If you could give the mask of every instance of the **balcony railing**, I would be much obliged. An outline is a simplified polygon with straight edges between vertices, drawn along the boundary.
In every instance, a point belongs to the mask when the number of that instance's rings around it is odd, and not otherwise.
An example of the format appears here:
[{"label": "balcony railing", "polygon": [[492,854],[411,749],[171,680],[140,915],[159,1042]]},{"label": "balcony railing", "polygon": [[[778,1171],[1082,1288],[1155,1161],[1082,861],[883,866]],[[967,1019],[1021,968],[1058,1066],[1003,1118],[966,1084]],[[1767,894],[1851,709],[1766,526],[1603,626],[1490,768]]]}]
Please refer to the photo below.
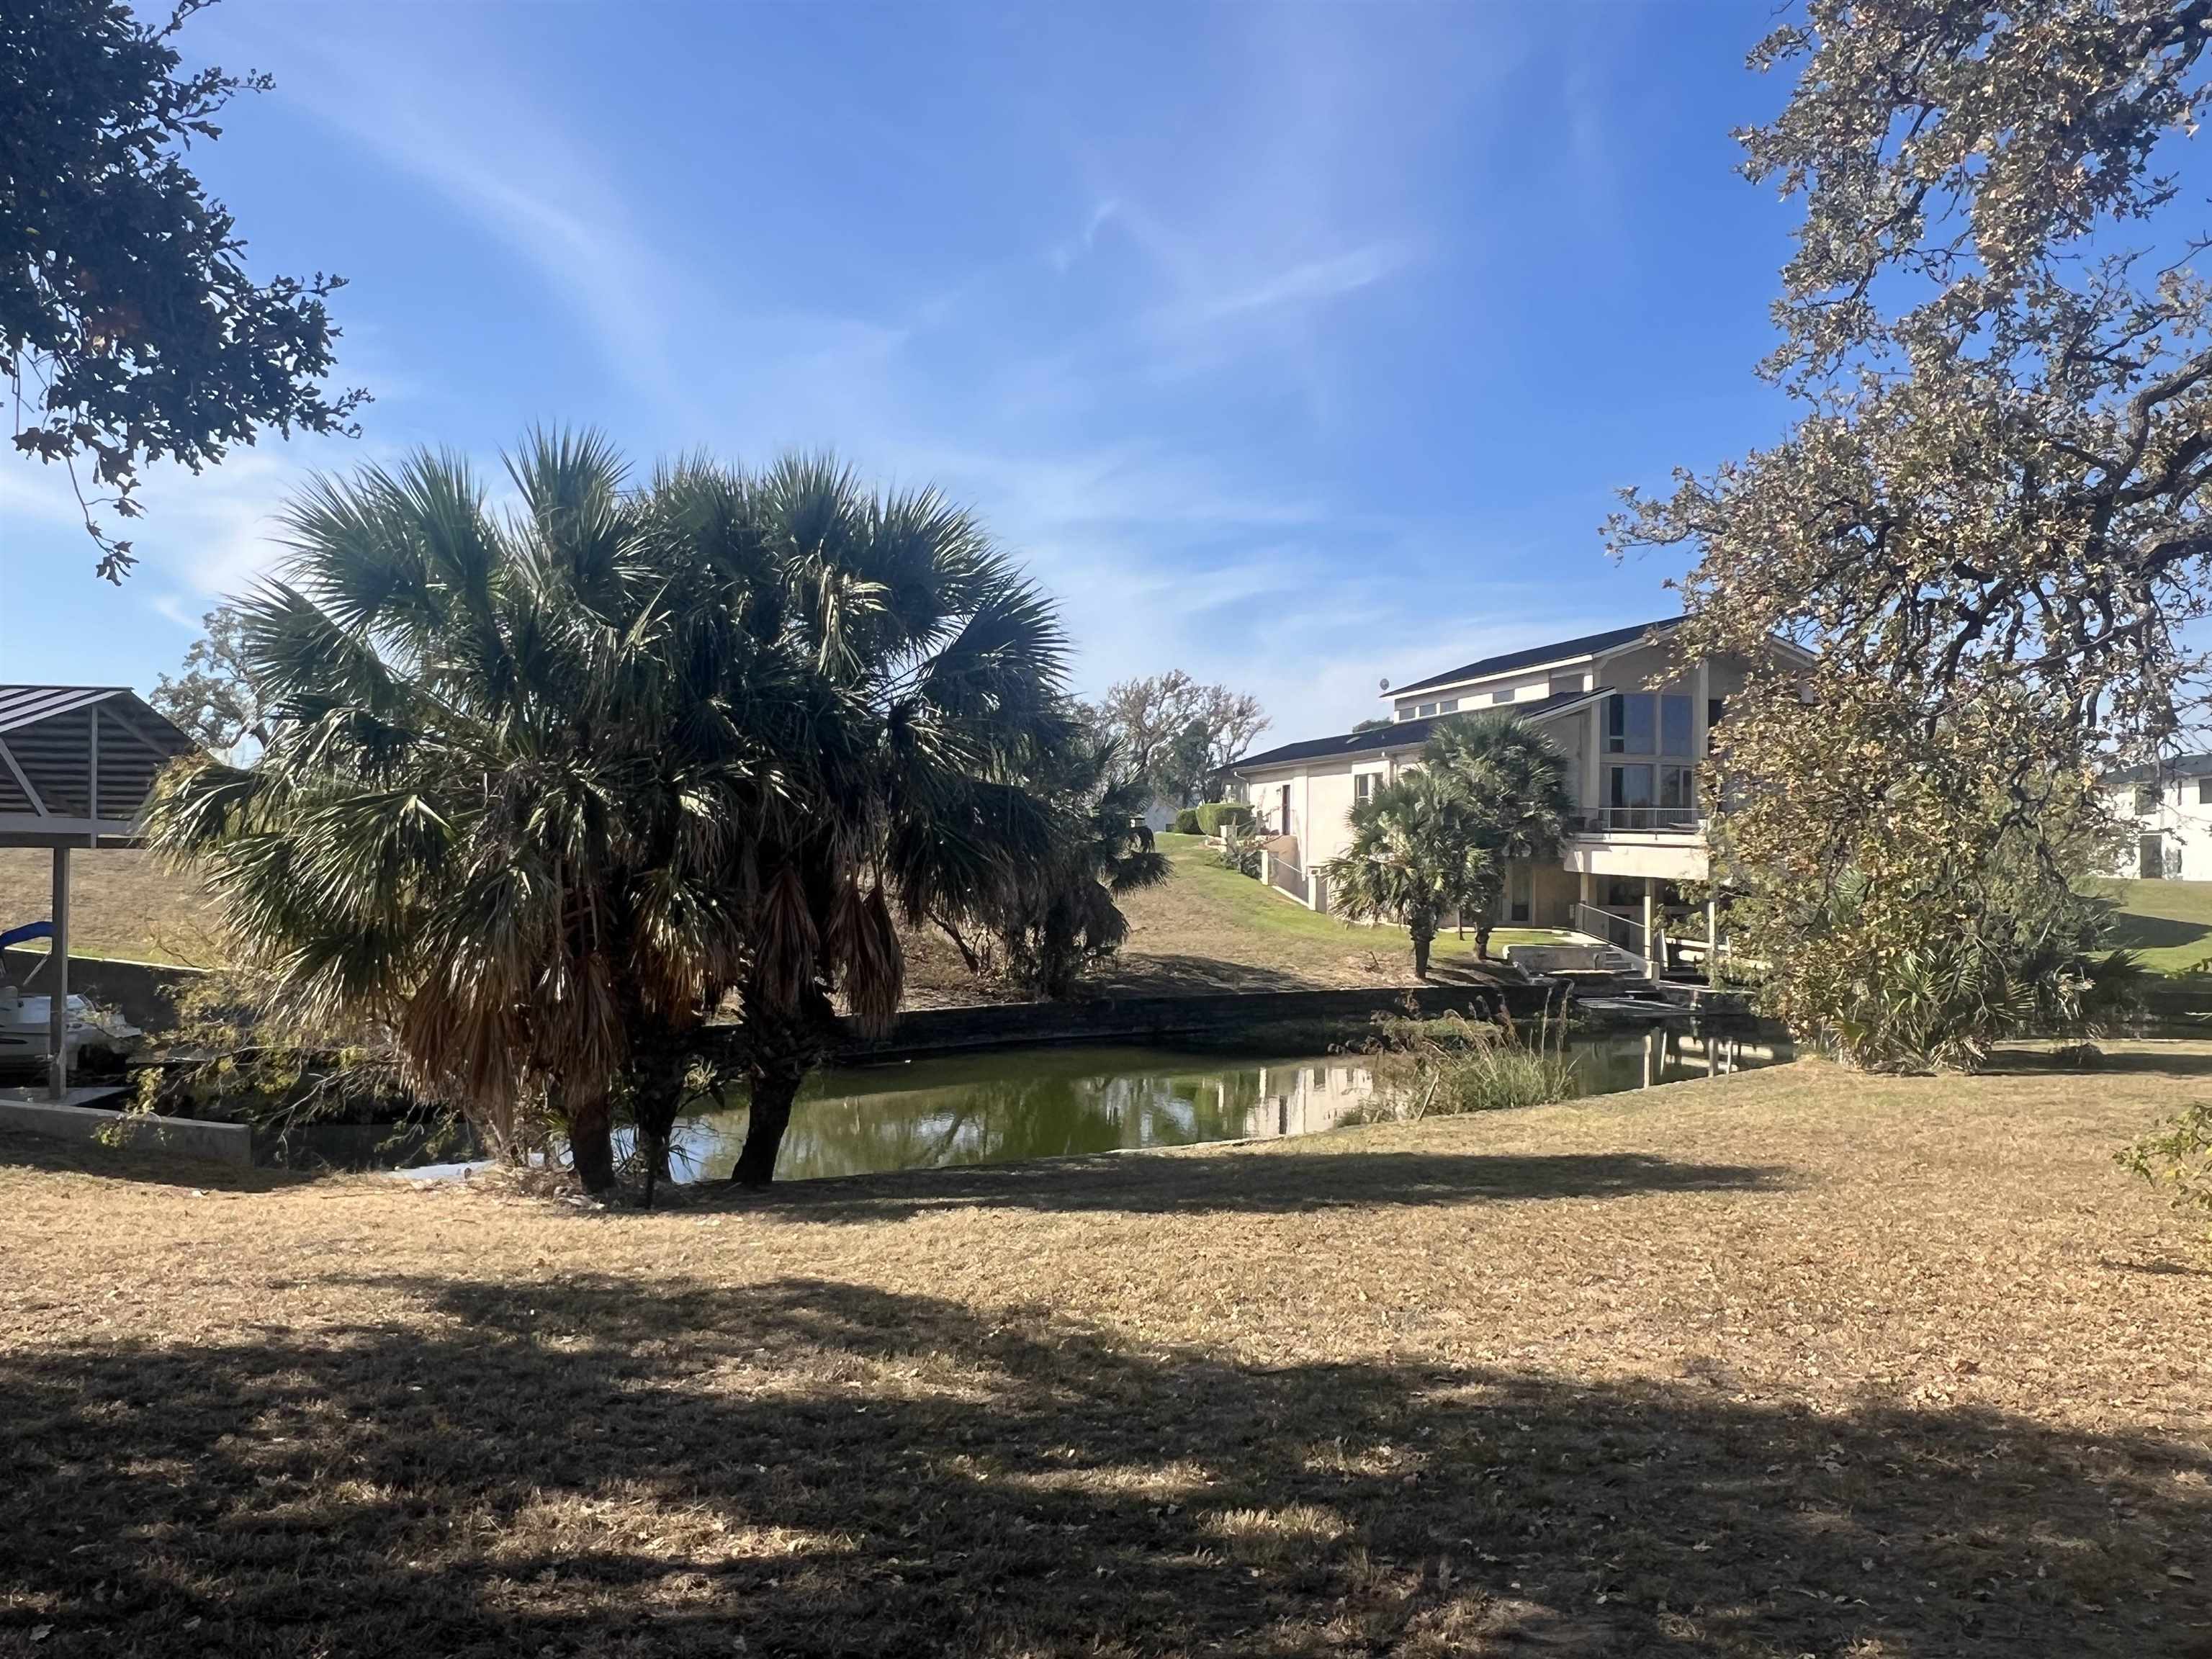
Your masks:
[{"label": "balcony railing", "polygon": [[1573,828],[1581,834],[1601,834],[1623,832],[1690,835],[1701,830],[1704,815],[1698,808],[1672,806],[1608,806],[1576,815]]}]

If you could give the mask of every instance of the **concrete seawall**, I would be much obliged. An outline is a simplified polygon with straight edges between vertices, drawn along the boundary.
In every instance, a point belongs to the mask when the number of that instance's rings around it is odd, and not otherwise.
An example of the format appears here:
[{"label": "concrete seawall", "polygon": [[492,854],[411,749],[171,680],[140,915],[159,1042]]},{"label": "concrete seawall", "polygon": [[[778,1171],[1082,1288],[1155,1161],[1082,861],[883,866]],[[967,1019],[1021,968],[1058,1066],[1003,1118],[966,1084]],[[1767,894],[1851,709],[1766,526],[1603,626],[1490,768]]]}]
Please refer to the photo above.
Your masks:
[{"label": "concrete seawall", "polygon": [[[846,1020],[830,1057],[836,1061],[860,1061],[991,1048],[1104,1042],[1158,1042],[1196,1039],[1232,1043],[1242,1036],[1279,1025],[1358,1027],[1378,1014],[1403,1012],[1408,1002],[1425,1018],[1451,1012],[1493,1016],[1503,1007],[1518,1018],[1540,1014],[1544,994],[1540,987],[1431,985],[1395,989],[1333,989],[990,1005],[910,1011],[901,1015],[888,1038],[870,1042]],[[709,1049],[734,1042],[709,1027]]]},{"label": "concrete seawall", "polygon": [[248,1168],[253,1164],[252,1132],[249,1126],[127,1113],[113,1109],[18,1100],[0,1100],[0,1127],[65,1141],[90,1144],[107,1140],[136,1150],[157,1150],[179,1156]]}]

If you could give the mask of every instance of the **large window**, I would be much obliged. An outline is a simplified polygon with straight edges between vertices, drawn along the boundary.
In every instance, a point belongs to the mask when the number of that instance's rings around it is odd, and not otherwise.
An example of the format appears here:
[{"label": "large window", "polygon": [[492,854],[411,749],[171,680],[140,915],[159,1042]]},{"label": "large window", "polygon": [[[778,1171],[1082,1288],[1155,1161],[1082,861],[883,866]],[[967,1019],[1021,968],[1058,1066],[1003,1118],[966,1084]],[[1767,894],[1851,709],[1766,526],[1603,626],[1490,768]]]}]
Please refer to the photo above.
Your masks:
[{"label": "large window", "polygon": [[1608,699],[1606,709],[1606,752],[1616,754],[1649,755],[1654,752],[1655,740],[1653,699],[1649,694],[1616,694]]},{"label": "large window", "polygon": [[2136,787],[2134,797],[2134,809],[2138,814],[2156,810],[2160,805],[2161,793],[2160,786],[2154,782]]},{"label": "large window", "polygon": [[1353,787],[1355,805],[1364,803],[1372,798],[1380,774],[1374,772],[1363,772],[1353,775]]},{"label": "large window", "polygon": [[1672,763],[1613,763],[1607,767],[1605,802],[1609,828],[1623,830],[1678,830],[1693,823],[1696,804],[1696,768],[1691,764]]},{"label": "large window", "polygon": [[1606,704],[1605,750],[1607,753],[1645,756],[1659,754],[1687,757],[1692,756],[1692,702],[1687,696],[1632,693],[1613,695]]},{"label": "large window", "polygon": [[1490,701],[1493,705],[1509,703],[1515,700],[1515,693],[1513,689],[1509,687],[1494,690],[1491,695]]}]

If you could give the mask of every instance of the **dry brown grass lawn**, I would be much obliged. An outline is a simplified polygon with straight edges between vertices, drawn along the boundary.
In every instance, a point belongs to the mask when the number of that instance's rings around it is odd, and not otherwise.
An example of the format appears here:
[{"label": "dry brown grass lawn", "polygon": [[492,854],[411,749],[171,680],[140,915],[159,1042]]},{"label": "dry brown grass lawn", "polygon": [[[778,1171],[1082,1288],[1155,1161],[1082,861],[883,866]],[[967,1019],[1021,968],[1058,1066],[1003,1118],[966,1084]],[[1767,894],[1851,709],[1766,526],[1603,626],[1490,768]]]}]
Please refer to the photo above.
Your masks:
[{"label": "dry brown grass lawn", "polygon": [[[219,959],[213,902],[196,884],[163,871],[148,853],[137,849],[76,850],[71,864],[71,954],[115,957],[133,960],[208,965]],[[0,848],[0,931],[51,915],[51,858],[44,850]]]},{"label": "dry brown grass lawn", "polygon": [[1809,1065],[1556,1108],[1175,1154],[823,1182],[760,1200],[600,1214],[473,1186],[416,1190],[387,1178],[247,1179],[16,1139],[0,1154],[0,1652],[17,1655],[1262,1655],[2201,1656],[2212,1652],[2212,1251],[2109,1161],[2113,1145],[2212,1083],[2212,1044],[2148,1044],[2104,1072],[1877,1081]]}]

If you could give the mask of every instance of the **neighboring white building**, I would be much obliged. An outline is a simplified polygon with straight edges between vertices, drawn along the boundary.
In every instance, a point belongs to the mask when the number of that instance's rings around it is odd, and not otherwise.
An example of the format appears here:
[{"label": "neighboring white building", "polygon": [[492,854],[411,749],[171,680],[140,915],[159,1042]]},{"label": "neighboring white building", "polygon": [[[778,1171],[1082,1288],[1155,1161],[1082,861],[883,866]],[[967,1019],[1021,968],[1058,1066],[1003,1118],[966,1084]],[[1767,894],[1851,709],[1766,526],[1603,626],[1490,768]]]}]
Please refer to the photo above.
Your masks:
[{"label": "neighboring white building", "polygon": [[2212,880],[2212,754],[2183,756],[2110,774],[2104,780],[2111,805],[2122,821],[2135,825],[2137,839],[2130,854],[2124,855],[2118,874],[2145,878]]},{"label": "neighboring white building", "polygon": [[[1680,617],[1492,656],[1391,691],[1392,722],[1376,729],[1287,744],[1242,759],[1232,769],[1276,854],[1277,884],[1316,909],[1328,908],[1324,885],[1312,872],[1347,847],[1352,805],[1414,764],[1435,722],[1451,714],[1506,712],[1538,724],[1567,756],[1576,811],[1572,831],[1556,861],[1516,864],[1510,871],[1498,922],[1543,927],[1574,927],[1581,904],[1631,916],[1657,898],[1663,884],[1704,880],[1709,871],[1697,774],[1727,698],[1744,685],[1744,665],[1703,661],[1683,669],[1669,641]],[[1810,657],[1779,639],[1772,646],[1777,664],[1804,664]]]}]

